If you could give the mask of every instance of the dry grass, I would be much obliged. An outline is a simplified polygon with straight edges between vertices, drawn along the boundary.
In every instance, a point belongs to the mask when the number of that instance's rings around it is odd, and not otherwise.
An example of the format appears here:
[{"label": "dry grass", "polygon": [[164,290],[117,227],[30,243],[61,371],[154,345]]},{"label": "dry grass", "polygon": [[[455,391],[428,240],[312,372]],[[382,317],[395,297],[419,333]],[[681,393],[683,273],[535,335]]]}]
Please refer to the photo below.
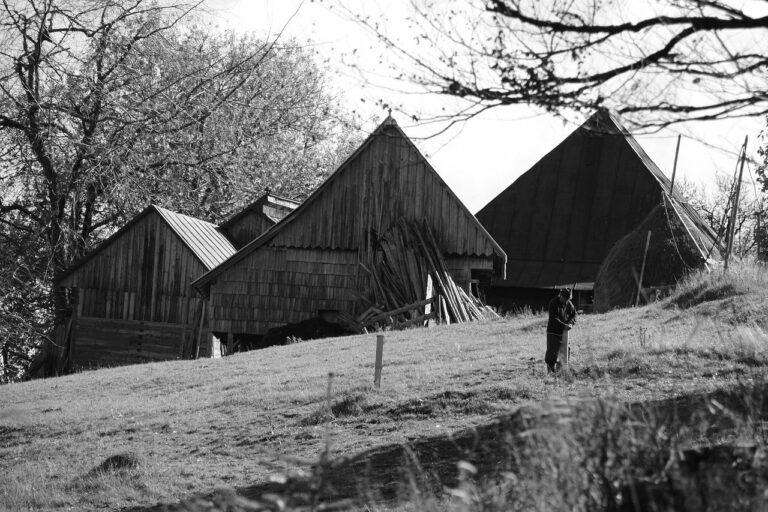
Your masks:
[{"label": "dry grass", "polygon": [[[193,492],[208,492],[217,487],[237,488],[308,467],[324,449],[327,433],[331,441],[331,457],[481,424],[498,414],[552,399],[610,396],[615,401],[649,400],[717,389],[761,376],[768,365],[764,317],[755,309],[766,301],[766,271],[738,266],[726,276],[698,274],[682,285],[671,299],[647,307],[582,317],[572,335],[573,373],[566,378],[547,378],[543,363],[545,317],[528,314],[480,324],[468,324],[386,333],[382,390],[372,389],[375,336],[355,336],[276,347],[216,360],[181,361],[99,370],[66,377],[2,386],[0,396],[0,510],[46,510],[112,508],[174,501]],[[131,454],[138,462],[137,467],[97,474],[92,471],[115,454]],[[731,285],[733,290],[700,301],[695,297]],[[331,403],[326,403],[327,374],[334,373]]]}]

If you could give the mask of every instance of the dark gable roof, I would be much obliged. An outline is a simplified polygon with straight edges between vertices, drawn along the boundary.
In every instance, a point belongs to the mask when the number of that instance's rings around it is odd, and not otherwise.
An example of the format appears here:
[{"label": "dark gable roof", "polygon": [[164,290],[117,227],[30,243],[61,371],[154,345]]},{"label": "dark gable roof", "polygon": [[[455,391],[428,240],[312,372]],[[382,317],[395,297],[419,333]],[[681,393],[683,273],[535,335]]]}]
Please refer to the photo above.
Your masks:
[{"label": "dark gable roof", "polygon": [[143,218],[152,213],[157,213],[169,226],[208,270],[213,269],[236,252],[234,247],[215,225],[208,222],[171,211],[154,205],[150,205],[92,251],[74,263],[64,272],[55,278],[54,283],[58,283],[89,261],[130,229]]},{"label": "dark gable roof", "polygon": [[442,187],[450,196],[462,213],[486,240],[495,255],[506,262],[506,255],[503,250],[489,234],[483,226],[458,198],[410,140],[391,117],[387,117],[351,155],[302,203],[282,220],[263,234],[243,247],[224,263],[199,278],[192,283],[195,288],[202,289],[209,283],[228,268],[241,261],[254,251],[268,243],[298,219],[315,203],[325,190],[333,185],[356,158],[371,145],[375,139],[389,129],[395,130],[395,136],[407,142],[409,146],[426,165],[427,172],[431,173]]},{"label": "dark gable roof", "polygon": [[[558,286],[576,282],[593,282],[603,258],[615,243],[641,223],[654,207],[661,204],[661,193],[669,194],[670,181],[612,113],[604,110],[597,112],[477,213],[477,217],[508,254],[507,280],[494,282],[501,286],[534,287]],[[705,257],[710,252],[717,257],[717,237],[710,227],[675,190],[672,203],[677,214]]]},{"label": "dark gable roof", "polygon": [[[678,188],[671,193],[671,205],[684,225],[705,259],[712,257],[717,259],[721,256],[720,252],[724,249],[719,243],[717,235],[713,229],[681,195]],[[614,114],[604,111],[608,115],[616,129],[623,135],[629,144],[656,179],[664,192],[670,198],[671,181],[655,163],[640,145],[638,141],[629,133]]]}]

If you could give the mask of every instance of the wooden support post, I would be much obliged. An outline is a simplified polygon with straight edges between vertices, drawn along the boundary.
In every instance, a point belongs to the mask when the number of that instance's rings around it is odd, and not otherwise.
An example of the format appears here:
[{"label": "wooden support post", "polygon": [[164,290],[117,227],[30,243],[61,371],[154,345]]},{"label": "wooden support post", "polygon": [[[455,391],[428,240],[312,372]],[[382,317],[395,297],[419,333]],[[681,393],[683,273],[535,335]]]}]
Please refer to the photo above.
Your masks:
[{"label": "wooden support post", "polygon": [[561,343],[559,352],[558,357],[560,365],[560,370],[567,370],[569,367],[570,358],[569,335],[569,329],[564,328],[561,340]]},{"label": "wooden support post", "polygon": [[[426,287],[425,299],[432,299],[434,295],[434,288],[432,279],[431,275],[427,274]],[[433,302],[428,302],[424,307],[424,315],[426,316],[432,314]]]},{"label": "wooden support post", "polygon": [[192,353],[192,359],[199,359],[200,346],[203,338],[203,329],[205,322],[205,317],[207,313],[207,308],[205,302],[205,300],[201,299],[202,305],[200,309],[200,316],[197,334],[196,341]]},{"label": "wooden support post", "polygon": [[650,229],[647,234],[647,237],[644,252],[638,284],[638,288],[636,296],[635,305],[636,306],[639,304],[640,296],[642,288],[644,272],[645,267],[646,263],[647,253],[648,252],[651,235]]},{"label": "wooden support post", "polygon": [[78,320],[79,298],[79,289],[75,287],[72,291],[72,307],[71,324],[69,336],[67,340],[67,349],[68,357],[66,370],[69,372],[74,368],[74,356],[76,344]]},{"label": "wooden support post", "polygon": [[746,156],[748,137],[747,135],[744,142],[740,166],[739,176],[735,186],[735,196],[732,204],[731,219],[730,218],[729,233],[727,239],[726,252],[724,264],[724,270],[727,270],[731,253],[733,248],[733,239],[735,235],[735,226],[737,218],[738,207],[738,203],[740,195],[740,190]]},{"label": "wooden support post", "polygon": [[228,356],[232,354],[233,352],[233,333],[227,331],[226,336],[226,355]]},{"label": "wooden support post", "polygon": [[383,363],[383,357],[384,335],[377,335],[376,354],[375,361],[375,365],[374,384],[376,388],[380,388],[381,382],[381,375]]}]

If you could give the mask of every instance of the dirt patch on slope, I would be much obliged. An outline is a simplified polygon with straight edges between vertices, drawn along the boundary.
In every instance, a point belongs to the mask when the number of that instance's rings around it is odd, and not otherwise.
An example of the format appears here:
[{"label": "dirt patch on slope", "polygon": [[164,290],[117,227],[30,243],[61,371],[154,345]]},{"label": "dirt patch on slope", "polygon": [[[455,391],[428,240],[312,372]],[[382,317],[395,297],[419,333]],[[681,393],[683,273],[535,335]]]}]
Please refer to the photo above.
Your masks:
[{"label": "dirt patch on slope", "polygon": [[534,396],[529,389],[516,389],[499,386],[466,390],[448,390],[431,395],[393,402],[389,402],[366,390],[354,390],[345,392],[333,399],[329,405],[323,405],[298,421],[298,426],[315,426],[329,421],[366,416],[373,420],[400,421],[406,419],[418,419],[443,417],[448,415],[463,416],[491,414],[500,410],[499,404],[519,403]]}]

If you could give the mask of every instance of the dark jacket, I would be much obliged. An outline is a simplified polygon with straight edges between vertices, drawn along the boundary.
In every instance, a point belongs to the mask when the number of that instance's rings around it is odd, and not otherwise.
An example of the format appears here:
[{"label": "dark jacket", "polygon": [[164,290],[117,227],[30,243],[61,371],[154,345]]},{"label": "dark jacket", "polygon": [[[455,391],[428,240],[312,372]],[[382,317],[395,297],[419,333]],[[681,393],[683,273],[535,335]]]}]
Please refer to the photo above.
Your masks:
[{"label": "dark jacket", "polygon": [[570,300],[563,303],[560,302],[559,297],[556,297],[551,300],[548,307],[549,315],[549,319],[547,327],[547,333],[555,334],[562,336],[564,328],[563,323],[572,325],[575,324],[576,314],[575,308]]}]

